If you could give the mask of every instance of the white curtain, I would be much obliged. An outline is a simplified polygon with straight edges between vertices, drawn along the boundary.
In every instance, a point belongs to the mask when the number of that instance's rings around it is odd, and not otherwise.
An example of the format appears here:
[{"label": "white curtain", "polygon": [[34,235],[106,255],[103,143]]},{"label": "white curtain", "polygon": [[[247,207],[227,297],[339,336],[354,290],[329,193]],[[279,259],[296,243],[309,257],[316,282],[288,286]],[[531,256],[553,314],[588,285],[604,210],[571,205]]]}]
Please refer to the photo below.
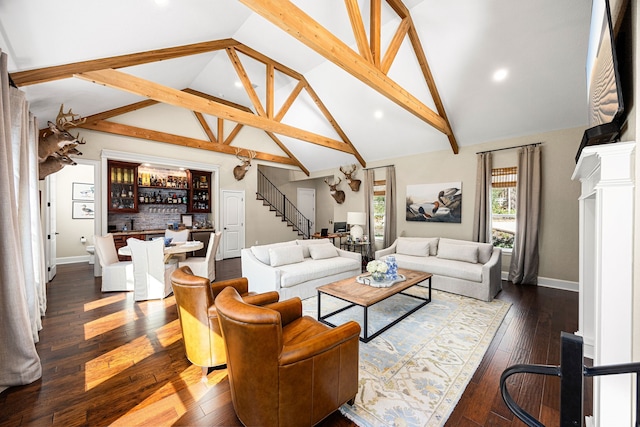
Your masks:
[{"label": "white curtain", "polygon": [[516,222],[517,228],[509,273],[509,280],[516,284],[537,284],[539,261],[538,242],[540,211],[541,177],[541,149],[539,145],[523,147],[518,150],[517,204]]},{"label": "white curtain", "polygon": [[477,164],[476,192],[475,207],[475,217],[473,227],[473,241],[487,243],[492,243],[492,227],[491,220],[492,216],[491,203],[492,164],[492,156],[490,152],[478,153]]},{"label": "white curtain", "polygon": [[40,378],[42,374],[40,360],[35,348],[41,326],[41,317],[46,309],[46,282],[44,270],[44,254],[39,209],[39,198],[37,168],[37,129],[34,118],[30,116],[26,99],[21,91],[9,85],[6,54],[0,52],[0,81],[1,89],[0,114],[0,195],[4,208],[0,210],[0,225],[3,231],[3,238],[0,242],[0,341],[0,391],[10,386],[28,384]]}]

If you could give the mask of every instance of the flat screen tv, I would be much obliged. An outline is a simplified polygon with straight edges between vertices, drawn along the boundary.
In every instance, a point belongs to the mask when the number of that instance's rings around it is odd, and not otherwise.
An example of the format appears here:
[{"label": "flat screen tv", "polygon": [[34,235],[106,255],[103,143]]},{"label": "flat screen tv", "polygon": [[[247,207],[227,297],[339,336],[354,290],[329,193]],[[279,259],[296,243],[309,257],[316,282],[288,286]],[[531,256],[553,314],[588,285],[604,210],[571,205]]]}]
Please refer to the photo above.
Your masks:
[{"label": "flat screen tv", "polygon": [[[585,130],[580,146],[575,159],[577,163],[583,149],[587,146],[616,142],[620,140],[621,130],[625,120],[625,105],[623,93],[623,82],[621,78],[621,64],[631,63],[628,59],[624,58],[623,62],[619,61],[619,52],[626,49],[627,35],[619,35],[618,40],[614,37],[614,30],[609,0],[593,0],[589,45],[586,64],[589,122],[589,128]],[[630,93],[630,88],[626,88],[624,93]],[[624,12],[619,17],[622,21]]]}]

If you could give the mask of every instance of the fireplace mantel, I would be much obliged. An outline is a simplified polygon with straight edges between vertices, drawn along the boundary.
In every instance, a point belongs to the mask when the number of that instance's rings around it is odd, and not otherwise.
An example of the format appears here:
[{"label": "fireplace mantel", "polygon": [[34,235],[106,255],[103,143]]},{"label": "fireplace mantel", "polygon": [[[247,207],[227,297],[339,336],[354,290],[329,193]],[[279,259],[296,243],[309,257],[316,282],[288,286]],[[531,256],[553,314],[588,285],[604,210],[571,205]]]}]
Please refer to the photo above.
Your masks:
[{"label": "fireplace mantel", "polygon": [[[634,193],[635,172],[634,167],[634,141],[586,147],[582,152],[571,179],[581,181],[581,195],[579,201],[580,222],[579,279],[579,330],[575,333],[583,337],[585,356],[593,359],[594,366],[617,364],[632,362],[633,267]],[[632,425],[633,395],[634,381],[629,374],[594,378],[594,425]]]}]

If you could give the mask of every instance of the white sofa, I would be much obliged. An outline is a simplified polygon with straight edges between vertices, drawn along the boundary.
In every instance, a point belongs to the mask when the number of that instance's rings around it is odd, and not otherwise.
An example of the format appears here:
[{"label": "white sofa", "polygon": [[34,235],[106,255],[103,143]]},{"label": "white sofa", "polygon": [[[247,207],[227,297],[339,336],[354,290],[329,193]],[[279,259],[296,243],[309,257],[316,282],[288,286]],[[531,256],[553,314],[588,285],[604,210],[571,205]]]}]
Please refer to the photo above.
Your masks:
[{"label": "white sofa", "polygon": [[360,254],[343,250],[337,248],[327,239],[313,239],[309,240],[296,240],[242,249],[241,256],[242,276],[248,279],[249,291],[261,293],[274,290],[280,293],[281,300],[297,296],[303,299],[308,298],[317,294],[316,290],[318,286],[330,283],[360,274],[362,258]]},{"label": "white sofa", "polygon": [[469,241],[443,238],[409,237],[400,237],[389,247],[375,252],[375,259],[382,259],[391,254],[395,255],[398,267],[432,273],[432,288],[445,291],[486,301],[491,301],[502,288],[501,277],[501,248],[495,248],[489,243],[481,243]]}]

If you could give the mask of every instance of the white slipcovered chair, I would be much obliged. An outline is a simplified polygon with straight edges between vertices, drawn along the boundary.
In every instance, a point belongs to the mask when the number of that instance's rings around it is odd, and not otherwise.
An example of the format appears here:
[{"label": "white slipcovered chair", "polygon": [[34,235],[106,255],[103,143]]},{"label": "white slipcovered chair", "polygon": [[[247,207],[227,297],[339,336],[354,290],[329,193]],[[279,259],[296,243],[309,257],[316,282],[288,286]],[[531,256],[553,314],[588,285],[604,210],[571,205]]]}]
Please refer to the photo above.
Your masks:
[{"label": "white slipcovered chair", "polygon": [[179,267],[189,266],[194,276],[207,277],[211,283],[215,280],[215,258],[221,237],[221,231],[216,233],[211,233],[205,257],[191,257],[179,262]]},{"label": "white slipcovered chair", "polygon": [[[187,242],[191,232],[187,229],[179,230],[175,230],[165,229],[165,238],[172,238],[171,243],[180,243]],[[172,262],[182,261],[187,258],[187,253],[180,253],[182,254],[177,254],[172,257]]]},{"label": "white slipcovered chair", "polygon": [[101,288],[102,292],[121,291],[130,291],[134,290],[134,284],[133,265],[131,261],[119,261],[112,233],[104,236],[94,236],[95,255],[97,255],[102,269],[102,284]]},{"label": "white slipcovered chair", "polygon": [[178,231],[167,229],[165,231],[165,238],[172,238],[172,243],[177,243],[189,241],[188,240],[190,233],[191,232],[187,229],[180,230]]},{"label": "white slipcovered chair", "polygon": [[166,297],[172,293],[170,274],[178,267],[175,263],[164,264],[164,242],[160,240],[143,241],[135,238],[128,238],[127,243],[131,250],[133,266],[134,286],[134,300],[139,301],[151,299],[161,299]]}]

